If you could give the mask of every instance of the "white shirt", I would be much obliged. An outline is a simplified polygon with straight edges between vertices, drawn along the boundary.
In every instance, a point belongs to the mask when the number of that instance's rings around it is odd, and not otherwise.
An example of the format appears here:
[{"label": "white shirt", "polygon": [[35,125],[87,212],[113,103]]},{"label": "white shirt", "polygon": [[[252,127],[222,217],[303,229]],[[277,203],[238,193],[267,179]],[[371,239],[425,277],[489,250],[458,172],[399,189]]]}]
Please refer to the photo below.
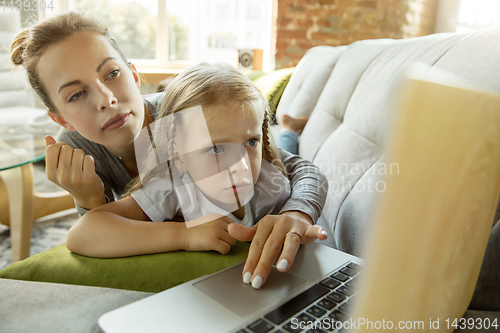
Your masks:
[{"label": "white shirt", "polygon": [[214,212],[231,218],[235,223],[252,226],[266,215],[278,213],[290,196],[290,185],[288,179],[272,164],[263,159],[259,177],[253,188],[253,194],[248,194],[244,201],[245,215],[241,221],[230,213],[219,207],[206,198],[189,176],[185,175],[181,178],[177,169],[174,166],[172,177],[175,187],[169,178],[153,178],[141,188],[135,191],[131,195],[149,218],[155,222],[171,221],[176,215],[183,216],[187,222]]}]

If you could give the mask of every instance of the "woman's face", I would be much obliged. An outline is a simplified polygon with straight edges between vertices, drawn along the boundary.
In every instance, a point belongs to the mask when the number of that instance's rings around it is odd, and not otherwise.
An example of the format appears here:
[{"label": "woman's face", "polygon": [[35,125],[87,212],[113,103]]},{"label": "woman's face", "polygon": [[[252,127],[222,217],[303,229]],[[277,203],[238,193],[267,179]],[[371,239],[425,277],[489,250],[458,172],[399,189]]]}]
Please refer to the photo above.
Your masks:
[{"label": "woman's face", "polygon": [[49,47],[41,56],[38,66],[38,72],[41,82],[48,94],[56,110],[49,110],[49,113],[55,121],[65,128],[78,131],[81,135],[90,140],[108,147],[123,147],[131,143],[142,128],[144,121],[144,105],[139,89],[139,79],[137,73],[130,68],[105,37],[91,32],[79,32],[65,40]]},{"label": "woman's face", "polygon": [[188,135],[183,135],[183,154],[179,157],[185,169],[191,176],[197,185],[207,198],[214,199],[222,203],[231,211],[238,208],[238,202],[242,206],[247,196],[253,194],[253,186],[259,177],[262,160],[262,131],[263,113],[252,110],[246,112],[234,108],[230,110],[223,110],[218,112],[213,116],[206,119],[202,116],[202,121],[198,122],[193,119],[189,120]]}]

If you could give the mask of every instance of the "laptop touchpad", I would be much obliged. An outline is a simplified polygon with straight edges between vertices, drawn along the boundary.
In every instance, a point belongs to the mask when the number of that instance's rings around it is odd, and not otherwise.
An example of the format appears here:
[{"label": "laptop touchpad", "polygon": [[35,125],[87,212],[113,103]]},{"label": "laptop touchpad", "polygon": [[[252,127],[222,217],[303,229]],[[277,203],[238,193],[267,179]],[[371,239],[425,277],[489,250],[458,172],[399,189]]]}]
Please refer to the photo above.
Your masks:
[{"label": "laptop touchpad", "polygon": [[221,304],[230,310],[241,316],[245,316],[254,311],[258,310],[273,301],[304,283],[306,281],[289,273],[279,272],[273,267],[265,284],[258,290],[254,289],[251,285],[244,284],[242,280],[243,263],[230,269],[196,283],[193,286]]}]

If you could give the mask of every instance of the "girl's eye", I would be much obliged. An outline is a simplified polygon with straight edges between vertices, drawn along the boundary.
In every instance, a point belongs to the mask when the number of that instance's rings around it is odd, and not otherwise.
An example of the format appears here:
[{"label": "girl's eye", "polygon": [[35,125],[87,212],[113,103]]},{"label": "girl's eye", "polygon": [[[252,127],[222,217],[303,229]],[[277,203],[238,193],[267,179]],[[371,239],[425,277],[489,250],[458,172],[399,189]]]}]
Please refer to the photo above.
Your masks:
[{"label": "girl's eye", "polygon": [[72,101],[77,99],[81,97],[83,95],[84,91],[81,91],[71,96],[68,102],[72,102]]},{"label": "girl's eye", "polygon": [[112,71],[108,74],[108,77],[114,77],[118,76],[121,71],[121,69],[116,69]]},{"label": "girl's eye", "polygon": [[259,140],[254,138],[247,141],[247,146],[251,147],[255,147],[258,144]]},{"label": "girl's eye", "polygon": [[209,149],[208,152],[209,153],[214,155],[222,153],[224,150],[222,146],[218,145],[216,146],[214,146]]}]

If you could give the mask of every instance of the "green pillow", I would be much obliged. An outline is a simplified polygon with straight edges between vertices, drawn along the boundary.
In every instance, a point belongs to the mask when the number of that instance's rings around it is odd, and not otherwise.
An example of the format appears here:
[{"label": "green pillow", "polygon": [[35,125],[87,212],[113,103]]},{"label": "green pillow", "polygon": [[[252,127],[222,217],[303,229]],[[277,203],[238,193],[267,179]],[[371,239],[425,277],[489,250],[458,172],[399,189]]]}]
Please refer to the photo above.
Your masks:
[{"label": "green pillow", "polygon": [[252,81],[253,81],[260,77],[261,76],[265,75],[265,72],[260,71],[256,70],[251,70],[245,71],[247,70],[242,70],[245,75]]},{"label": "green pillow", "polygon": [[0,271],[0,278],[81,285],[113,288],[147,292],[159,292],[207,274],[210,274],[233,265],[245,259],[248,253],[249,244],[238,241],[228,254],[224,255],[216,252],[191,252],[181,251],[121,258],[105,259],[91,258],[75,254],[69,251],[64,244],[15,263]]},{"label": "green pillow", "polygon": [[278,104],[294,70],[293,66],[292,68],[279,69],[258,77],[254,80],[254,84],[259,88],[269,103],[271,107],[270,116],[273,123],[276,123],[275,114]]}]

